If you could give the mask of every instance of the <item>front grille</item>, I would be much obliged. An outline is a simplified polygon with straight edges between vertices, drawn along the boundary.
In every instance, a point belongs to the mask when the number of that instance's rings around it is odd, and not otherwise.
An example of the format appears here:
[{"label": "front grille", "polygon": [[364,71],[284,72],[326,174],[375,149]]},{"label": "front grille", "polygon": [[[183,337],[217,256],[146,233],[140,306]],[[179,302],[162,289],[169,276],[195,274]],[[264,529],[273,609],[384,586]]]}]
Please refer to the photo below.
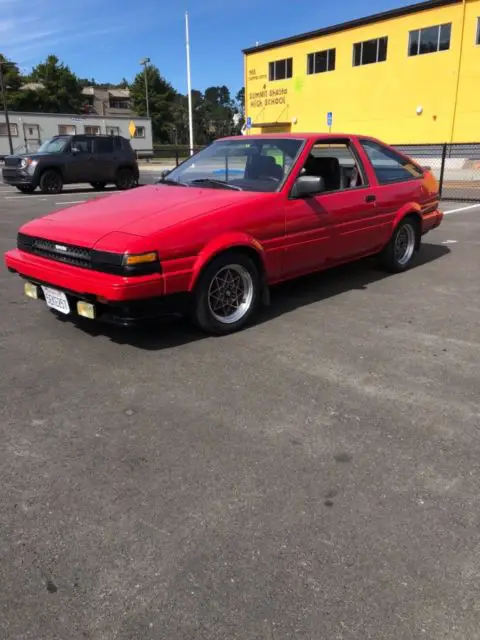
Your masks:
[{"label": "front grille", "polygon": [[20,250],[40,256],[49,259],[88,269],[92,268],[92,262],[91,251],[83,247],[58,243],[45,239],[32,237],[22,234],[18,234],[17,245]]},{"label": "front grille", "polygon": [[116,275],[127,276],[140,276],[160,273],[161,266],[159,261],[149,263],[130,266],[123,264],[124,254],[92,250],[83,247],[56,242],[19,233],[17,237],[17,246],[19,250],[51,260],[86,269]]},{"label": "front grille", "polygon": [[20,167],[22,160],[21,158],[13,156],[9,157],[4,158],[4,163],[6,167]]}]

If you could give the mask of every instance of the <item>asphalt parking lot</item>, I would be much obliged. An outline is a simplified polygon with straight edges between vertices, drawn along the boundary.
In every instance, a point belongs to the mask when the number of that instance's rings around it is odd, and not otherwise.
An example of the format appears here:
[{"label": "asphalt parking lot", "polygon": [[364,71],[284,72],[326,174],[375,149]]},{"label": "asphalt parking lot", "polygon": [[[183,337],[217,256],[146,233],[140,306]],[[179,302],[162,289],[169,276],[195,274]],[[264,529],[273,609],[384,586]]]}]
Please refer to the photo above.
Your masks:
[{"label": "asphalt parking lot", "polygon": [[[205,337],[185,322],[166,323],[155,330],[128,332],[58,320],[40,303],[23,298],[21,280],[0,267],[0,431],[0,638],[8,640],[203,640],[341,640],[385,639],[472,640],[480,638],[480,502],[480,204],[448,203],[444,225],[426,237],[415,268],[402,275],[385,276],[370,260],[279,287],[257,325],[228,338]],[[88,190],[69,190],[58,196],[23,196],[0,184],[0,252],[14,246],[17,228],[27,220],[90,197],[107,197]]]}]

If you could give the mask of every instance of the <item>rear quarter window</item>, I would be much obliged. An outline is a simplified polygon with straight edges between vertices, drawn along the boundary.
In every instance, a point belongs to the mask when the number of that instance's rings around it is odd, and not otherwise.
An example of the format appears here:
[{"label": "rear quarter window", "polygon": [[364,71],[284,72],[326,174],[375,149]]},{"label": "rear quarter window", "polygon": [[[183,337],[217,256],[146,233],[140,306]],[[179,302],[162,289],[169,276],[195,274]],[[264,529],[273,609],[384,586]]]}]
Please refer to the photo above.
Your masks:
[{"label": "rear quarter window", "polygon": [[379,184],[386,184],[422,178],[423,174],[422,170],[410,160],[402,156],[391,149],[376,142],[369,140],[361,140],[360,143],[369,159],[377,178]]}]

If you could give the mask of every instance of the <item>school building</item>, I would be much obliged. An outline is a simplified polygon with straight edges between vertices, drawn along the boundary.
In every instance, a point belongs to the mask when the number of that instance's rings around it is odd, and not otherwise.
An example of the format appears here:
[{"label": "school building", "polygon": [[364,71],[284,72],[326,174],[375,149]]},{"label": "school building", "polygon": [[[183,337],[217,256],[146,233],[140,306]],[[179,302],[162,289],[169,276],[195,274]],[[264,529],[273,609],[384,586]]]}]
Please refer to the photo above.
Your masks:
[{"label": "school building", "polygon": [[244,50],[246,115],[249,119],[252,133],[326,131],[372,135],[392,144],[415,144],[480,142],[480,0],[431,0],[257,46]]}]

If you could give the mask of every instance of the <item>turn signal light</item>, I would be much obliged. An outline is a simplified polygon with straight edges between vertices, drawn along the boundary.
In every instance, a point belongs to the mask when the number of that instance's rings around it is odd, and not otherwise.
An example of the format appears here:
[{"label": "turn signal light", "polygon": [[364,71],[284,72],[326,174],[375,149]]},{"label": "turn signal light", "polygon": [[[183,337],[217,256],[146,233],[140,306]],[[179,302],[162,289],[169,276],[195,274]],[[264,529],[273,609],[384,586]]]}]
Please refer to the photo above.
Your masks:
[{"label": "turn signal light", "polygon": [[158,260],[158,255],[156,251],[140,254],[133,254],[129,255],[127,254],[124,256],[123,263],[126,266],[133,266],[141,264],[157,262]]}]

